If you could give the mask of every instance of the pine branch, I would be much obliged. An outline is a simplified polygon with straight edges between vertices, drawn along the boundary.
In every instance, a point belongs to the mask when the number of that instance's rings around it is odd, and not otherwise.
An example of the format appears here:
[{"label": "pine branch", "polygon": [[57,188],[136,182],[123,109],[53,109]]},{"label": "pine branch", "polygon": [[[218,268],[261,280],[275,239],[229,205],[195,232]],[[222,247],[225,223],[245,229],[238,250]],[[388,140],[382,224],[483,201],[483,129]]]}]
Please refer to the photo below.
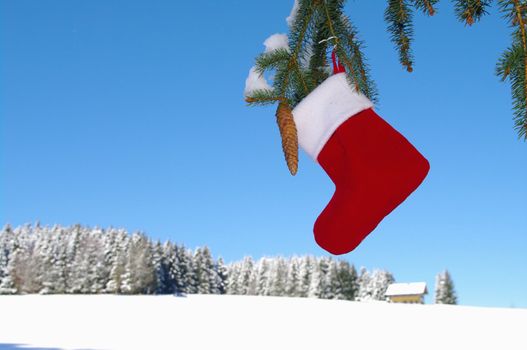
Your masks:
[{"label": "pine branch", "polygon": [[354,87],[356,91],[364,93],[359,83],[360,77],[357,73],[356,68],[353,64],[350,56],[346,49],[343,45],[345,44],[345,39],[348,34],[345,27],[343,25],[339,25],[342,17],[342,10],[343,2],[336,0],[334,1],[322,1],[321,3],[322,11],[325,17],[325,20],[328,33],[328,38],[334,38],[334,41],[336,53],[340,61],[347,69],[347,74],[349,82]]},{"label": "pine branch", "polygon": [[523,58],[523,48],[519,45],[513,44],[511,48],[508,49],[503,53],[496,66],[496,74],[500,77],[503,82],[510,76],[512,70],[516,69],[518,67],[522,64],[521,61]]},{"label": "pine branch", "polygon": [[512,45],[502,56],[498,62],[496,72],[503,80],[508,78],[511,83],[511,88],[513,100],[514,122],[515,128],[518,133],[519,137],[527,140],[527,39],[525,15],[527,8],[525,1],[515,0],[499,0],[500,10],[508,20],[511,25],[516,28],[512,36]]},{"label": "pine branch", "polygon": [[[256,71],[261,74],[270,71],[274,71],[273,89],[253,91],[246,99],[248,105],[263,105],[279,103],[277,113],[280,117],[279,126],[284,127],[285,115],[330,75],[330,68],[328,62],[328,51],[334,49],[341,64],[345,66],[349,84],[358,92],[362,93],[375,103],[377,94],[375,85],[369,74],[369,68],[363,53],[363,44],[358,38],[357,31],[343,11],[345,0],[298,0],[297,17],[290,29],[289,40],[290,49],[280,49],[260,55],[256,60]],[[510,81],[513,99],[514,123],[520,137],[527,139],[527,0],[498,0],[501,11],[514,29],[510,48],[503,53],[496,66],[496,73],[501,79]],[[414,61],[411,46],[413,39],[413,9],[431,16],[435,14],[439,0],[387,0],[388,5],[385,11],[384,16],[391,38],[398,52],[400,62],[409,72],[413,71]],[[456,17],[469,26],[483,18],[493,0],[454,0]],[[286,139],[281,129],[283,147],[295,144]],[[291,172],[296,172],[290,158],[286,155]],[[288,117],[287,125],[295,121]],[[295,152],[289,153],[295,158]]]},{"label": "pine branch", "polygon": [[425,14],[432,16],[436,13],[436,9],[433,7],[440,1],[438,0],[413,0],[414,7],[419,10],[420,10]]},{"label": "pine branch", "polygon": [[[525,98],[525,82],[523,74],[512,71],[510,76],[512,96],[513,95],[514,127],[518,134],[519,138],[527,139],[527,112],[526,114],[527,104]],[[522,61],[522,63],[518,70],[524,70],[525,65]]]},{"label": "pine branch", "polygon": [[256,70],[259,74],[263,74],[266,71],[272,70],[276,69],[285,63],[290,59],[290,51],[284,48],[280,48],[273,51],[262,54],[256,58],[256,65],[255,63]]},{"label": "pine branch", "polygon": [[459,20],[470,26],[481,19],[484,15],[488,14],[487,9],[491,4],[493,0],[454,0],[455,4],[455,13]]},{"label": "pine branch", "polygon": [[385,20],[388,24],[388,30],[391,34],[391,40],[396,46],[399,52],[400,63],[406,68],[408,72],[413,72],[413,59],[410,45],[413,38],[413,34],[412,11],[408,4],[407,0],[388,0],[388,6],[385,12]]},{"label": "pine branch", "polygon": [[248,96],[244,100],[251,106],[255,106],[260,105],[260,106],[272,104],[283,101],[284,99],[280,97],[275,94],[274,90],[266,89],[260,89],[254,91]]},{"label": "pine branch", "polygon": [[345,41],[347,47],[349,47],[351,60],[355,72],[357,72],[359,77],[358,81],[359,89],[362,93],[375,103],[377,102],[377,90],[375,84],[370,76],[369,67],[366,61],[365,56],[362,51],[364,43],[358,39],[358,34],[356,28],[351,23],[348,17],[343,14],[340,18],[341,25],[345,28],[346,32]]},{"label": "pine branch", "polygon": [[[290,37],[291,51],[287,64],[282,65],[277,69],[277,73],[275,77],[274,84],[276,90],[281,98],[288,100],[288,104],[293,107],[304,97],[311,92],[309,86],[314,85],[307,81],[307,77],[303,74],[299,63],[300,59],[299,57],[305,44],[305,40],[314,15],[314,7],[309,0],[301,0],[299,4],[299,11],[297,19],[291,29]],[[291,89],[292,73],[295,73],[296,82],[300,84],[301,89]]]},{"label": "pine branch", "polygon": [[315,86],[312,82],[308,81],[309,76],[302,70],[301,64],[306,44],[310,38],[310,29],[315,11],[315,4],[320,0],[314,0],[312,5],[311,0],[300,0],[297,18],[291,29],[289,40],[291,51],[283,50],[272,55],[261,55],[256,68],[263,71],[271,67],[276,70],[274,81],[274,96],[263,92],[255,96],[250,96],[247,102],[255,104],[265,104],[280,101],[276,113],[277,121],[280,131],[284,153],[288,167],[292,175],[296,175],[298,163],[298,143],[295,123],[292,114],[291,109],[313,90]]},{"label": "pine branch", "polygon": [[328,68],[329,68],[327,59],[328,41],[327,42],[328,35],[325,26],[325,16],[320,15],[320,11],[317,11],[317,15],[314,26],[313,41],[311,45],[311,55],[309,59],[308,71],[314,84],[318,85],[329,77]]},{"label": "pine branch", "polygon": [[293,62],[292,66],[294,70],[294,76],[298,84],[302,87],[301,92],[302,90],[306,97],[312,89],[311,84],[308,83],[307,78],[307,77],[301,68],[299,63],[298,60],[293,60]]}]

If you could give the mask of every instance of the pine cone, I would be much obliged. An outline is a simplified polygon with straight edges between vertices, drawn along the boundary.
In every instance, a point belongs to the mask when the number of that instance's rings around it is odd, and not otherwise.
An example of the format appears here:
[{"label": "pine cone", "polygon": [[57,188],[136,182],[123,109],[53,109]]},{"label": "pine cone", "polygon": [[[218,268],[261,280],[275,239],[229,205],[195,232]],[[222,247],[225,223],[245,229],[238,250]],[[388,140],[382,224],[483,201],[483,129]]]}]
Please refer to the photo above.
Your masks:
[{"label": "pine cone", "polygon": [[290,106],[285,102],[281,102],[278,107],[276,114],[278,124],[282,140],[282,146],[285,158],[290,172],[293,176],[297,173],[298,167],[298,144],[297,131]]}]

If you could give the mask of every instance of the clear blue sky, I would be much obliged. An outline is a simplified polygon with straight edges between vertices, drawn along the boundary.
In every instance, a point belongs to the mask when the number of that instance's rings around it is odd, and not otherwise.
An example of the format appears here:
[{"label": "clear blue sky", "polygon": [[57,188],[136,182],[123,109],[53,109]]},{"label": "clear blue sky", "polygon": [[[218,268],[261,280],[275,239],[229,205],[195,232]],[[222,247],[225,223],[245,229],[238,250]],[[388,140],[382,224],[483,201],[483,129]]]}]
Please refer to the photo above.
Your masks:
[{"label": "clear blue sky", "polygon": [[[81,223],[92,226],[112,226],[144,231],[153,238],[170,239],[192,247],[206,245],[230,262],[251,254],[255,259],[264,255],[325,254],[312,239],[312,224],[331,196],[334,187],[324,171],[302,153],[299,174],[291,178],[284,163],[273,108],[247,108],[242,98],[245,78],[266,37],[274,33],[287,31],[285,20],[293,1],[267,1],[263,6],[257,1],[158,1],[0,0],[0,123],[1,131],[0,224],[17,225],[38,220],[44,225]],[[380,92],[379,113],[406,136],[431,162],[431,172],[421,187],[370,235],[357,250],[343,257],[358,266],[391,270],[399,281],[427,281],[432,294],[435,274],[446,268],[451,271],[462,304],[475,305],[527,307],[527,143],[518,140],[513,128],[509,87],[493,75],[496,60],[509,43],[509,29],[496,10],[470,29],[455,20],[450,1],[443,0],[435,17],[416,16],[415,71],[409,75],[399,65],[383,23],[384,1],[350,1],[347,9],[367,44],[366,52]]]}]

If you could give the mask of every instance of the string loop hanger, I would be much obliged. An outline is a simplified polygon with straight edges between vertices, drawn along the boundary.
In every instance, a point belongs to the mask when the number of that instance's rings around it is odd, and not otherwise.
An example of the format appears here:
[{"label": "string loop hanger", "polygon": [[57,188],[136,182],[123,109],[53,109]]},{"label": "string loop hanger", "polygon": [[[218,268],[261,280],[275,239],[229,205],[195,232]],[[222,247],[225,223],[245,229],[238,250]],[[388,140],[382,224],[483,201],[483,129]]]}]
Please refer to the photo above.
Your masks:
[{"label": "string loop hanger", "polygon": [[338,43],[338,39],[337,41],[338,38],[336,36],[332,36],[330,37],[319,41],[318,44],[323,44],[321,43],[327,42],[331,40],[335,40],[334,48]]},{"label": "string loop hanger", "polygon": [[346,72],[344,65],[341,64],[336,55],[336,49],[338,45],[338,39],[335,35],[330,37],[322,40],[317,43],[321,44],[325,42],[330,42],[328,41],[334,40],[331,57],[332,57],[333,70],[333,74],[343,73]]}]

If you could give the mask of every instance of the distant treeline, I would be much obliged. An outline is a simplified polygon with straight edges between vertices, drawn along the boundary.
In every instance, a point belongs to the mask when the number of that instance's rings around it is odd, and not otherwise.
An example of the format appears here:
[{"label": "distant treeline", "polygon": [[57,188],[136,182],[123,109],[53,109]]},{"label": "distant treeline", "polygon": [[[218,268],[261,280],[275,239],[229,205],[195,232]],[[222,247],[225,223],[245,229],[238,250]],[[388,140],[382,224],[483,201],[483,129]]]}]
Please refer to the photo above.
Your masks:
[{"label": "distant treeline", "polygon": [[330,299],[363,300],[383,300],[387,286],[394,281],[392,274],[383,270],[366,271],[363,267],[358,273],[353,265],[346,261],[325,257],[320,258],[309,256],[287,258],[277,257],[254,260],[247,256],[241,261],[226,265],[221,258],[215,260],[207,246],[191,250],[168,241],[164,243],[153,241],[141,233],[128,234],[124,229],[106,229],[85,227],[78,225],[68,227],[56,226],[25,225],[14,228],[6,225],[0,233],[0,294],[22,294],[31,293],[54,294],[90,294],[105,293],[128,294],[169,294],[173,293],[192,294],[227,294],[312,297]]}]

